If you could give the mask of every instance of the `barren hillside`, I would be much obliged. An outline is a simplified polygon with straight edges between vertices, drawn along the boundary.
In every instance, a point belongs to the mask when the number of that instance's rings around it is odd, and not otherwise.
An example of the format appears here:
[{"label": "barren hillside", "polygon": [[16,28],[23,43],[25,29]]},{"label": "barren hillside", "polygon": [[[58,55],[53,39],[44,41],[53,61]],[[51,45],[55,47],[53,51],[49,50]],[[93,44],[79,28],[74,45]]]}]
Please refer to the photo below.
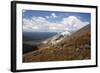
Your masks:
[{"label": "barren hillside", "polygon": [[65,37],[62,41],[55,45],[51,45],[45,48],[40,49],[29,53],[24,54],[23,57],[23,62],[33,62],[48,61],[56,61],[71,60],[81,60],[90,59],[91,57],[91,36],[90,29],[90,25],[88,25],[86,26],[74,33],[68,37]]}]

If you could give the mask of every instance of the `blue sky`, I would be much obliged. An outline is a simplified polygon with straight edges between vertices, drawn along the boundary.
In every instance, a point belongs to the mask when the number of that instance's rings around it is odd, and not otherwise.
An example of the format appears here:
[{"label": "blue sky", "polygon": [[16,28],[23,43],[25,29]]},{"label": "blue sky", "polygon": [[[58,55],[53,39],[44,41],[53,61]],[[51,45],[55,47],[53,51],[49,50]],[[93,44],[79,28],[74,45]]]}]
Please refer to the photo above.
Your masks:
[{"label": "blue sky", "polygon": [[59,17],[55,19],[52,18],[48,19],[49,21],[53,22],[57,21],[55,22],[59,21],[58,22],[62,20],[62,18],[70,16],[75,16],[79,18],[83,21],[85,21],[90,22],[91,14],[89,13],[85,13],[71,12],[64,12],[50,11],[43,11],[29,10],[23,10],[23,18],[26,18],[30,19],[34,16],[39,17],[44,17],[45,19],[46,16],[50,16],[52,12],[53,13],[54,13]]},{"label": "blue sky", "polygon": [[[50,28],[50,30],[47,31],[50,31],[54,29],[54,31],[65,31],[65,30],[63,30],[63,27],[64,29],[69,28],[66,30],[70,29],[73,30],[73,29],[78,29],[80,25],[80,27],[85,26],[85,24],[89,24],[91,19],[91,14],[90,13],[77,13],[78,12],[36,11],[36,10],[24,10],[22,11],[23,24],[25,24],[25,26],[23,25],[24,28],[22,29],[27,31],[46,31],[47,30],[46,27],[48,27],[48,29]],[[58,25],[61,26],[61,28],[60,27],[58,28]],[[48,26],[52,24],[52,26]],[[73,22],[73,25],[72,25],[72,22]],[[78,24],[77,27],[76,24]],[[26,26],[26,24],[28,25]],[[76,26],[75,28],[74,26]],[[66,28],[64,28],[65,26]],[[62,30],[61,30],[62,27]],[[75,23],[75,25],[74,24]],[[29,25],[29,24],[31,24]],[[27,27],[27,26],[29,26]],[[43,27],[43,26],[45,26]],[[33,27],[31,28],[31,27]],[[41,25],[42,24],[42,25]],[[57,25],[57,26],[56,26]],[[63,25],[63,26],[62,26]],[[30,27],[30,28],[29,27]],[[41,28],[42,28],[42,29]],[[52,29],[51,29],[52,28]]]}]

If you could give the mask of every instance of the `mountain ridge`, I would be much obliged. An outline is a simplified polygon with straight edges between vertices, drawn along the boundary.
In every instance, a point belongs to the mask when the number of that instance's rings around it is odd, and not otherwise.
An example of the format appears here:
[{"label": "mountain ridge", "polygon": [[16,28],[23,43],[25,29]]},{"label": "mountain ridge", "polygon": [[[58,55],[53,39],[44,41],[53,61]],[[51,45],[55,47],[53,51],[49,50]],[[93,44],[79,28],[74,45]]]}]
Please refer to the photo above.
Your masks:
[{"label": "mountain ridge", "polygon": [[77,31],[69,36],[61,37],[64,39],[62,40],[58,43],[53,45],[49,44],[51,45],[48,45],[48,47],[43,47],[40,49],[36,51],[31,52],[23,55],[23,62],[33,62],[48,61],[56,61],[71,60],[83,60],[90,59],[91,57],[91,28],[90,24],[86,26]]}]

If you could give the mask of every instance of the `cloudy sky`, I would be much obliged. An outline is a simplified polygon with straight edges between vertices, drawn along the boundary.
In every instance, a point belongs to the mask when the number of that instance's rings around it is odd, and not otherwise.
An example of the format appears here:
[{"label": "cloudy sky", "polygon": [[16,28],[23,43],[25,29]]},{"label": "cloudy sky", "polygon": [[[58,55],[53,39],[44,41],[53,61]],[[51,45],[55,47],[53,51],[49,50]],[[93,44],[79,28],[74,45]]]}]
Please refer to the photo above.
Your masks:
[{"label": "cloudy sky", "polygon": [[90,15],[90,13],[84,13],[68,12],[64,12],[48,11],[43,11],[27,10],[23,10],[22,12],[23,16],[22,14],[23,30],[25,32],[56,32],[71,31],[75,31],[89,24],[90,24],[91,13]]}]

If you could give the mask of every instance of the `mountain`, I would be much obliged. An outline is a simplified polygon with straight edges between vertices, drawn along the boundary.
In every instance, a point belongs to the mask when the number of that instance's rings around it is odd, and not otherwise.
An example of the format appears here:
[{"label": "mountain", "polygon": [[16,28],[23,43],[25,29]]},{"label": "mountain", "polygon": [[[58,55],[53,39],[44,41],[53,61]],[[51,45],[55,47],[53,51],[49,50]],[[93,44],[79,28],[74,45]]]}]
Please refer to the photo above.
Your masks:
[{"label": "mountain", "polygon": [[79,44],[80,45],[84,43],[85,45],[86,41],[88,43],[92,42],[90,40],[91,36],[90,38],[91,34],[89,33],[91,32],[90,25],[90,24],[86,26],[72,34],[71,34],[69,38],[67,37],[63,39],[64,40],[59,43],[60,44],[65,44],[66,42],[67,45],[71,43],[71,44],[74,43],[72,44],[77,44],[78,45]]},{"label": "mountain", "polygon": [[[38,50],[34,51],[31,52],[23,55],[23,62],[33,62],[48,61],[57,61],[72,60],[86,60],[91,58],[91,28],[90,24],[88,25],[87,25],[79,30],[73,33],[71,33],[68,35],[62,35],[62,33],[59,35],[57,35],[51,38],[47,39],[48,41],[49,42],[45,44],[47,45],[45,48],[45,46]],[[60,41],[55,44],[51,44],[52,40],[54,42],[57,42],[55,41],[59,39]],[[48,45],[46,44],[51,43]]]},{"label": "mountain", "polygon": [[54,45],[60,42],[64,39],[65,35],[67,37],[71,35],[71,33],[67,31],[59,33],[56,35],[55,35],[52,37],[43,41],[42,44],[43,42],[42,46],[43,44],[50,45]]},{"label": "mountain", "polygon": [[[68,37],[72,38],[71,37],[73,38],[75,36],[81,35],[80,34],[85,32],[88,31],[90,31],[89,27],[90,29],[90,25],[88,25],[83,28],[75,32],[70,32],[72,31],[68,32],[70,31],[64,31],[66,32],[59,33],[56,35],[55,35],[52,37],[43,41],[42,44],[43,42],[42,46],[43,44],[50,45],[54,45],[60,43],[58,42],[63,42],[61,41],[68,39]],[[65,38],[66,39],[64,39],[64,38]],[[85,30],[85,31],[84,31],[84,30]]]}]

